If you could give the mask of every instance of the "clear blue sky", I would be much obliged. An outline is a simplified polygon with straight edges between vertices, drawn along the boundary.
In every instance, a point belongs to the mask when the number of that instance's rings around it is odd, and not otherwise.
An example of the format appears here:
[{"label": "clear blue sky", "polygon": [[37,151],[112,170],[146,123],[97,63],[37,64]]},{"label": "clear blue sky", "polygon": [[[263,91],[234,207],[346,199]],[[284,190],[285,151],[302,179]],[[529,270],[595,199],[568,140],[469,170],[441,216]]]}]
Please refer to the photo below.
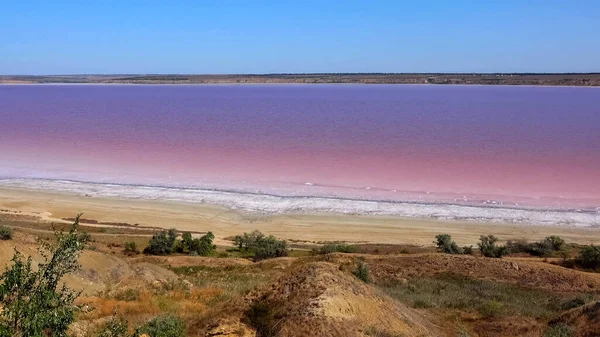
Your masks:
[{"label": "clear blue sky", "polygon": [[362,1],[355,0],[237,1],[218,0],[206,1],[149,0],[143,1],[88,1],[6,0],[0,6],[0,74],[151,73],[267,73],[290,72],[600,72],[600,0],[510,0]]}]

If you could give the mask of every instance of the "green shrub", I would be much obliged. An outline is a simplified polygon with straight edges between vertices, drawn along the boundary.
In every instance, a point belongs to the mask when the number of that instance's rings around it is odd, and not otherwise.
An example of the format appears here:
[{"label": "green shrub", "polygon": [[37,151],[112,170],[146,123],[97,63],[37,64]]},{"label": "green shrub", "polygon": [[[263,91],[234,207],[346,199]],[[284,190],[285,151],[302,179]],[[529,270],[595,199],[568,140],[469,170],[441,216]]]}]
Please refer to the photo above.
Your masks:
[{"label": "green shrub", "polygon": [[469,246],[465,246],[462,248],[463,254],[470,255],[474,254],[473,253],[473,246],[471,245]]},{"label": "green shrub", "polygon": [[234,241],[234,245],[241,251],[253,252],[255,261],[271,258],[286,256],[289,254],[288,246],[286,241],[276,239],[273,235],[267,236],[256,230],[253,232],[235,236]]},{"label": "green shrub", "polygon": [[549,328],[544,335],[544,337],[571,337],[573,336],[573,332],[571,328],[568,325],[564,324],[559,324]]},{"label": "green shrub", "polygon": [[565,242],[561,237],[557,236],[548,236],[550,237],[546,237],[544,240],[550,243],[555,251],[561,250],[564,246]]},{"label": "green shrub", "polygon": [[139,254],[139,249],[138,251],[137,244],[133,241],[127,241],[129,242],[125,242],[123,251],[125,255],[132,256],[130,255],[135,255]]},{"label": "green shrub", "polygon": [[329,254],[337,252],[342,253],[356,253],[359,251],[358,247],[354,245],[342,244],[326,244],[321,247],[318,251],[319,254]]},{"label": "green shrub", "polygon": [[47,332],[51,332],[52,336],[66,336],[67,329],[74,319],[79,307],[73,304],[80,293],[72,290],[60,282],[63,276],[74,272],[79,269],[78,259],[85,245],[80,239],[77,231],[79,224],[79,214],[68,233],[56,232],[56,243],[41,242],[40,251],[43,261],[34,268],[31,256],[26,259],[16,250],[12,260],[12,266],[8,267],[0,277],[0,301],[2,305],[2,311],[0,315],[0,336],[45,336]]},{"label": "green shrub", "polygon": [[505,255],[509,253],[508,246],[500,246],[495,243],[499,240],[495,236],[491,235],[486,236],[482,235],[480,238],[480,242],[478,245],[481,252],[483,256],[495,258],[500,258]]},{"label": "green shrub", "polygon": [[171,315],[164,315],[156,317],[145,324],[139,328],[139,332],[147,334],[152,337],[185,337],[185,329],[183,321],[179,317]]},{"label": "green shrub", "polygon": [[371,278],[370,271],[367,264],[363,260],[359,260],[356,268],[353,272],[354,275],[359,279],[366,283],[370,283],[371,282]]},{"label": "green shrub", "polygon": [[11,240],[13,236],[13,232],[12,228],[5,226],[1,225],[3,226],[0,226],[0,240]]},{"label": "green shrub", "polygon": [[176,251],[180,253],[190,253],[194,240],[193,242],[192,234],[189,232],[184,232],[182,235],[182,240],[177,244],[177,248]]},{"label": "green shrub", "polygon": [[564,247],[565,241],[558,236],[549,236],[538,242],[529,243],[526,239],[521,239],[513,241],[511,240],[507,242],[507,246],[510,252],[517,253],[527,253],[536,256],[545,257],[552,256],[555,251],[560,251]]},{"label": "green shrub", "polygon": [[258,242],[265,238],[264,234],[257,230],[250,233],[243,233],[243,235],[239,235],[235,236],[234,241],[234,245],[238,247],[239,250],[244,250],[248,251],[252,249],[256,246]]},{"label": "green shrub", "polygon": [[254,260],[258,261],[259,260],[287,256],[289,252],[286,241],[277,239],[271,235],[267,237],[263,237],[257,241],[252,249],[254,252]]},{"label": "green shrub", "polygon": [[208,233],[199,238],[195,239],[191,241],[190,251],[192,251],[201,256],[207,256],[212,254],[217,247],[212,243],[215,237],[212,232],[208,232]]},{"label": "green shrub", "polygon": [[149,242],[149,244],[144,251],[145,254],[156,255],[167,255],[172,254],[175,248],[177,233],[175,229],[171,229],[167,231],[162,231],[153,235],[153,236]]},{"label": "green shrub", "polygon": [[452,240],[450,235],[446,234],[439,234],[435,237],[437,241],[433,241],[435,242],[439,250],[445,253],[452,254],[462,254],[463,250],[459,247],[458,246],[455,241]]},{"label": "green shrub", "polygon": [[576,262],[580,265],[586,268],[595,269],[600,268],[600,246],[590,245],[589,246],[585,246],[581,249],[577,258],[576,257]]}]

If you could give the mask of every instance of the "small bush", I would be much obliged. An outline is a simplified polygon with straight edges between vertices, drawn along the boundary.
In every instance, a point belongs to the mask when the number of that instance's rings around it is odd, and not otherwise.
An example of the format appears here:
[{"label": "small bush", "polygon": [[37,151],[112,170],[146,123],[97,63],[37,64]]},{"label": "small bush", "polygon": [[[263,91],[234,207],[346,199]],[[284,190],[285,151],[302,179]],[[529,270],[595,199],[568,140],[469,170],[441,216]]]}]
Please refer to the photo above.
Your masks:
[{"label": "small bush", "polygon": [[0,226],[0,240],[11,240],[13,236],[13,232],[12,228],[5,226]]},{"label": "small bush", "polygon": [[436,241],[433,242],[436,243],[436,244],[439,250],[445,253],[452,254],[462,254],[463,250],[459,247],[458,246],[455,241],[452,240],[450,235],[446,234],[438,234],[436,237]]},{"label": "small bush", "polygon": [[327,244],[323,246],[318,250],[319,255],[320,254],[329,254],[337,252],[342,253],[357,253],[359,250],[357,246],[345,244]]},{"label": "small bush", "polygon": [[277,239],[272,235],[267,237],[261,238],[255,245],[253,249],[255,254],[254,257],[255,261],[266,259],[287,256],[289,252],[286,241]]},{"label": "small bush", "polygon": [[557,236],[549,236],[544,239],[544,241],[546,241],[550,243],[555,251],[557,251],[562,249],[565,243],[565,242],[561,237]]},{"label": "small bush", "polygon": [[212,232],[208,232],[208,233],[199,238],[192,240],[189,248],[190,252],[194,252],[198,255],[203,256],[207,256],[212,254],[217,247],[212,243],[215,237]]},{"label": "small bush", "polygon": [[600,268],[600,246],[590,245],[588,246],[584,246],[581,250],[577,258],[576,257],[576,262],[580,265],[586,268],[595,269]]},{"label": "small bush", "polygon": [[164,315],[156,317],[145,324],[139,328],[139,332],[147,334],[152,337],[184,337],[185,333],[184,323],[179,317],[171,315]]},{"label": "small bush", "polygon": [[495,243],[499,240],[495,236],[491,235],[486,236],[482,235],[480,238],[479,249],[483,256],[495,258],[500,258],[505,255],[509,254],[508,246],[499,246]]},{"label": "small bush", "polygon": [[356,268],[353,272],[354,275],[359,279],[366,283],[370,283],[371,282],[371,278],[370,271],[367,264],[362,260],[359,260]]},{"label": "small bush", "polygon": [[129,242],[125,242],[124,247],[124,251],[123,249],[124,254],[130,256],[139,254],[139,251],[135,242],[131,241],[127,241]]},{"label": "small bush", "polygon": [[552,256],[555,251],[560,251],[564,247],[565,241],[558,236],[549,236],[538,242],[529,243],[527,240],[523,239],[513,241],[511,240],[507,242],[507,246],[510,252],[517,253],[527,253],[535,256],[546,257]]},{"label": "small bush", "polygon": [[264,234],[257,230],[253,231],[253,232],[235,236],[234,241],[234,245],[237,246],[239,250],[244,250],[248,251],[253,249],[257,244],[260,241],[265,238]]},{"label": "small bush", "polygon": [[144,253],[152,255],[168,255],[173,253],[175,246],[177,235],[176,229],[171,229],[167,231],[162,231],[158,233],[154,234],[150,241],[148,246],[144,251]]},{"label": "small bush", "polygon": [[559,324],[549,328],[544,335],[544,337],[571,337],[573,336],[573,332],[571,328],[568,325],[564,324]]},{"label": "small bush", "polygon": [[470,246],[465,246],[462,248],[463,252],[463,254],[470,255],[474,254],[473,253],[473,247],[472,245]]}]

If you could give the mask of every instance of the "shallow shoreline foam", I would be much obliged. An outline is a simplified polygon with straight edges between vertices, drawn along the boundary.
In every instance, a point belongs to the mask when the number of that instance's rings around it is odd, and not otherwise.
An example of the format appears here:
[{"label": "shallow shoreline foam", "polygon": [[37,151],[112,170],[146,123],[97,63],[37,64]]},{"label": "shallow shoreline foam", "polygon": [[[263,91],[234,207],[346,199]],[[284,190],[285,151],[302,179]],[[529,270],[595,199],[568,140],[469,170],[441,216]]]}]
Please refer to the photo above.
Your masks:
[{"label": "shallow shoreline foam", "polygon": [[0,179],[0,187],[61,192],[83,196],[154,201],[167,201],[181,203],[215,205],[251,214],[264,215],[299,213],[326,213],[397,216],[406,218],[517,224],[570,226],[575,227],[600,227],[600,209],[583,211],[579,210],[545,209],[506,207],[497,205],[466,205],[445,203],[366,200],[332,197],[314,196],[283,196],[257,193],[222,190],[181,188],[158,186],[115,184],[43,179]]}]

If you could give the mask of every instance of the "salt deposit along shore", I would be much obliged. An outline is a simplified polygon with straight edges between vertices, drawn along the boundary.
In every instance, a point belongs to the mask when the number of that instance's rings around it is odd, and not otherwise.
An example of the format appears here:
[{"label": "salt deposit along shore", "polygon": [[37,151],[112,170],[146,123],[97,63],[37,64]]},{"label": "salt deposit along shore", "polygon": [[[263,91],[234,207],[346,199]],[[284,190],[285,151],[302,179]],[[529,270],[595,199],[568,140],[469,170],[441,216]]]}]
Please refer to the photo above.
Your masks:
[{"label": "salt deposit along shore", "polygon": [[91,184],[80,182],[52,180],[2,179],[0,183],[0,209],[6,212],[19,212],[53,220],[71,217],[82,211],[85,218],[105,222],[114,222],[199,231],[211,230],[222,237],[256,229],[285,238],[309,241],[341,241],[391,243],[430,244],[436,234],[443,232],[451,234],[460,243],[475,244],[480,234],[495,234],[502,238],[537,238],[553,234],[561,235],[572,241],[584,243],[600,242],[600,215],[599,211],[520,209],[507,207],[357,200],[320,197],[292,197],[224,191],[110,184]]}]

